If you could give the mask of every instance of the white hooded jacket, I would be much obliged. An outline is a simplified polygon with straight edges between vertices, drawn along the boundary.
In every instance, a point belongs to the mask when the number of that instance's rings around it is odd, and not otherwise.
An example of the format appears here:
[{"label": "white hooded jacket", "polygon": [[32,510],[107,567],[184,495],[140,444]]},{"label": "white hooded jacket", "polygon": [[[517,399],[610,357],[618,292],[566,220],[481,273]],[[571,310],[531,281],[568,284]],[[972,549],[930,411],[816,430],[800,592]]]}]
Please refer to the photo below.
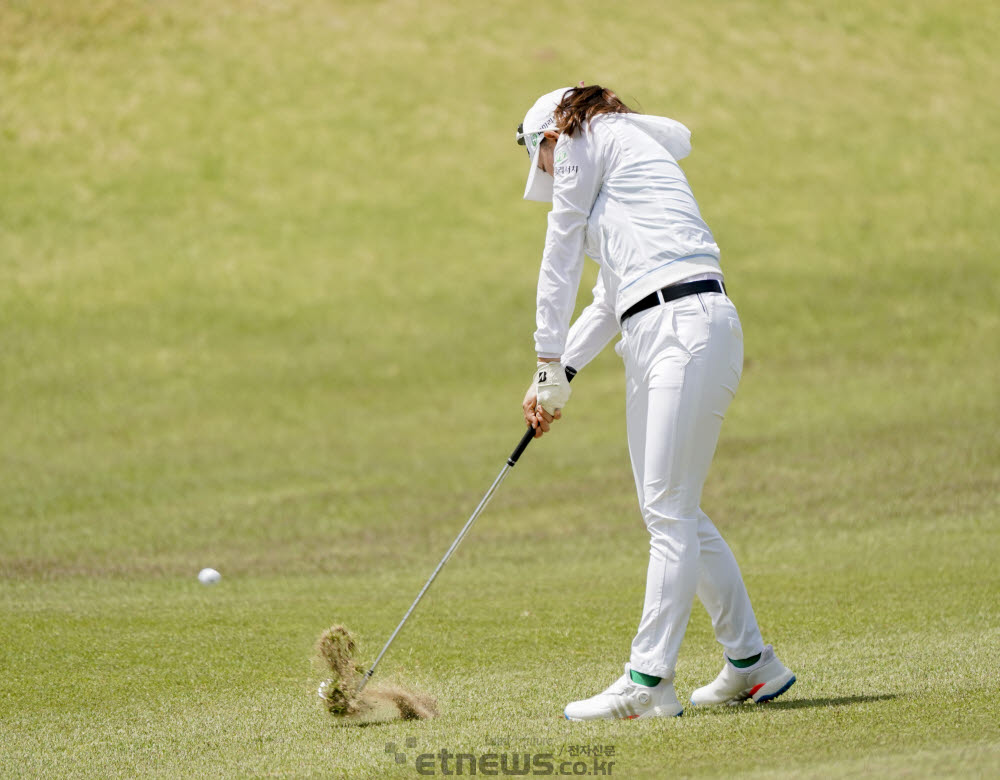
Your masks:
[{"label": "white hooded jacket", "polygon": [[[690,153],[690,130],[672,119],[638,114],[600,114],[572,136],[560,135],[554,150],[553,206],[550,213],[538,284],[535,341],[539,357],[562,357],[563,364],[579,369],[595,357],[619,329],[620,317],[630,306],[659,288],[705,274],[721,275],[718,246],[703,219],[686,178],[677,161]],[[582,272],[584,253],[601,265],[593,301],[569,327]]]}]

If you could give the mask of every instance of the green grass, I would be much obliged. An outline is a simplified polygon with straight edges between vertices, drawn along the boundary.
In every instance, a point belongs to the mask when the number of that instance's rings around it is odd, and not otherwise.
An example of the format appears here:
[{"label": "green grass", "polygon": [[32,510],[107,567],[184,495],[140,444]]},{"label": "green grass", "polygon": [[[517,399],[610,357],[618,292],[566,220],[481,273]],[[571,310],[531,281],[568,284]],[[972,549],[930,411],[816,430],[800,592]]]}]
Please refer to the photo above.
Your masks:
[{"label": "green grass", "polygon": [[[5,2],[0,17],[0,776],[413,776],[419,752],[565,752],[575,745],[614,745],[614,776],[992,776],[999,771],[1000,544],[1000,290],[997,249],[1000,6],[985,2],[770,2],[489,4],[392,2]],[[443,715],[427,722],[341,728],[319,709],[311,647],[324,627],[342,621],[359,635],[363,660],[371,660],[516,443],[520,399],[532,365],[533,298],[545,209],[521,202],[525,160],[511,132],[537,94],[580,79],[608,84],[646,111],[676,117],[693,128],[694,152],[684,166],[722,248],[728,284],[744,320],[748,362],[703,501],[739,557],[765,635],[800,678],[789,694],[769,707],[690,712],[673,722],[569,724],[560,719],[566,701],[596,692],[619,674],[641,607],[646,550],[625,450],[621,366],[610,349],[582,373],[558,433],[532,446],[380,667],[379,676],[436,694]],[[696,606],[676,675],[682,697],[716,674],[721,660],[704,613]],[[194,577],[203,565],[220,569],[222,584],[204,589]],[[387,742],[408,755],[398,767]]]}]

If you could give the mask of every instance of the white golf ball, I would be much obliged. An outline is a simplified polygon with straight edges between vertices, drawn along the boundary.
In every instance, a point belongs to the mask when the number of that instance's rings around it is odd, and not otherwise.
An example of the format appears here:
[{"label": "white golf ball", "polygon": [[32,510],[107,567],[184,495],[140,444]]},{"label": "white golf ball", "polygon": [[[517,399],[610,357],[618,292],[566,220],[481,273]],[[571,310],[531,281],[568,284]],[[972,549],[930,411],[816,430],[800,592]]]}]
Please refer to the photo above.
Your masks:
[{"label": "white golf ball", "polygon": [[216,570],[212,568],[204,568],[199,572],[198,577],[199,582],[204,585],[213,585],[218,583],[221,579],[221,574]]}]

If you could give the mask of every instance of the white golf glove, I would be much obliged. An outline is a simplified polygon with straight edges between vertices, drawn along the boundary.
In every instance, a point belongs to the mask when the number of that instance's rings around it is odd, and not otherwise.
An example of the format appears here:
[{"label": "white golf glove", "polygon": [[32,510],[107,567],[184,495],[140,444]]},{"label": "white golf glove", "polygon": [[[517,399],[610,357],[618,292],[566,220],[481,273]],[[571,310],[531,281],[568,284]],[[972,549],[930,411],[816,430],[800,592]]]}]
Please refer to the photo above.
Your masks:
[{"label": "white golf glove", "polygon": [[538,362],[534,379],[534,387],[538,405],[550,414],[554,415],[557,410],[563,408],[571,396],[571,388],[563,366],[560,362]]}]

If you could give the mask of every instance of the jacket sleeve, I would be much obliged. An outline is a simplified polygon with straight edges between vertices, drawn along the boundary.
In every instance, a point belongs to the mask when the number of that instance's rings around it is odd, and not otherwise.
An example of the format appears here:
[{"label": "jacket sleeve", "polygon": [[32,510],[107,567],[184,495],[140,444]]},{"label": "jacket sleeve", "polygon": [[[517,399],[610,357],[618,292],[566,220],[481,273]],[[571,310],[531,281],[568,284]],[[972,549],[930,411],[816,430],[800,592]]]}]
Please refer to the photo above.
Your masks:
[{"label": "jacket sleeve", "polygon": [[557,143],[554,152],[553,206],[548,216],[547,230],[537,289],[535,348],[540,357],[560,357],[563,353],[582,272],[584,257],[583,247],[587,220],[602,184],[604,169],[603,157],[595,133],[596,128],[592,126],[572,137],[562,136]]},{"label": "jacket sleeve", "polygon": [[619,331],[619,325],[613,307],[609,304],[603,279],[603,275],[599,275],[593,291],[594,299],[581,313],[570,329],[565,350],[562,356],[563,365],[572,367],[578,371],[594,359],[607,344]]}]

